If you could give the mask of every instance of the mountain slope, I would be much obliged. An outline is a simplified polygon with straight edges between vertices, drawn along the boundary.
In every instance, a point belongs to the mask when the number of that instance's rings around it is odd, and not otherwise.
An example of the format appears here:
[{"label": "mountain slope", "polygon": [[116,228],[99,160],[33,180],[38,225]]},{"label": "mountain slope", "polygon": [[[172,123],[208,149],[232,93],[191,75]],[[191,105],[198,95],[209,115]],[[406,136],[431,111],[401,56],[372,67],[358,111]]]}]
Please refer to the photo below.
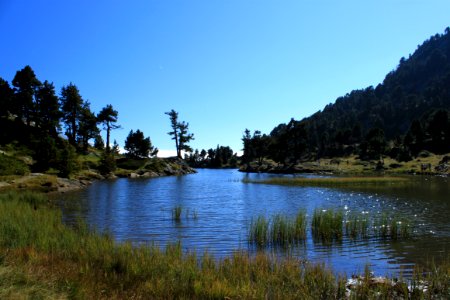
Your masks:
[{"label": "mountain slope", "polygon": [[[300,121],[307,130],[307,149],[311,152],[316,152],[323,155],[342,155],[335,149],[342,145],[357,144],[361,143],[370,130],[374,128],[381,128],[387,140],[392,140],[406,134],[414,120],[420,120],[425,129],[434,112],[440,109],[450,110],[450,31],[448,27],[443,34],[436,34],[419,46],[415,52],[406,59],[401,57],[398,67],[386,76],[383,82],[375,88],[371,87],[360,90],[355,90],[344,96],[337,99],[335,103],[327,105],[324,109]],[[285,124],[281,124],[272,131],[271,136],[276,139],[280,133],[284,132]],[[326,148],[331,149],[327,154]]]}]

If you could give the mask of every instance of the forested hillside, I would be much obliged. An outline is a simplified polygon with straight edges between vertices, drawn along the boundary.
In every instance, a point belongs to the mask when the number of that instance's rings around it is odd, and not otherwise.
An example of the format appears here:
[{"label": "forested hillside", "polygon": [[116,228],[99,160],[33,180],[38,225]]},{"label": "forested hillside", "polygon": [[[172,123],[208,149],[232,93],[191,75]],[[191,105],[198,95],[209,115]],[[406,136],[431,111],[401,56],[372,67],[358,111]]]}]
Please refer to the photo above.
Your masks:
[{"label": "forested hillside", "polygon": [[450,153],[450,130],[449,126],[450,94],[450,31],[448,27],[443,34],[436,34],[419,46],[415,52],[407,58],[401,58],[398,66],[386,76],[383,82],[377,86],[353,91],[337,99],[334,104],[329,104],[322,110],[300,121],[292,120],[286,124],[280,124],[268,135],[262,135],[258,130],[251,135],[247,130],[243,138],[244,146],[244,162],[267,157],[282,163],[294,162],[301,158],[313,158],[343,156],[357,153],[363,158],[377,158],[384,153],[400,160],[407,160],[415,156],[423,149],[436,153]]}]

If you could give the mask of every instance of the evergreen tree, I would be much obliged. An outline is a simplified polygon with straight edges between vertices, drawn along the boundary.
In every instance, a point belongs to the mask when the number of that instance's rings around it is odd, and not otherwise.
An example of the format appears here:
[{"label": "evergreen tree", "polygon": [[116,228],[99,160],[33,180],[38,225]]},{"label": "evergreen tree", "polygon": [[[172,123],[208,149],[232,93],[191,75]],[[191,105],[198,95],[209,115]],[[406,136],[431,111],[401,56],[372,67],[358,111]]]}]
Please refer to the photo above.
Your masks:
[{"label": "evergreen tree", "polygon": [[385,152],[386,142],[383,129],[377,128],[372,128],[367,134],[364,141],[366,146],[366,149],[364,149],[369,158],[381,159],[381,155]]},{"label": "evergreen tree", "polygon": [[61,91],[61,95],[60,99],[61,105],[61,110],[63,117],[63,121],[65,125],[66,130],[66,134],[69,142],[72,146],[76,146],[79,124],[80,117],[83,110],[83,104],[84,102],[80,94],[78,88],[74,84],[70,83],[69,85],[63,87]]},{"label": "evergreen tree", "polygon": [[98,136],[100,132],[97,126],[98,121],[94,113],[90,109],[90,103],[87,101],[85,101],[82,106],[80,113],[79,120],[79,125],[78,132],[77,136],[78,144],[85,153],[88,148],[89,144],[89,140]]},{"label": "evergreen tree", "polygon": [[7,117],[9,114],[14,112],[14,110],[12,106],[13,104],[13,100],[14,92],[7,81],[1,78],[0,79],[0,108],[1,106],[0,113],[0,117]]},{"label": "evergreen tree", "polygon": [[168,134],[172,136],[172,140],[175,140],[177,156],[178,158],[182,158],[181,152],[183,151],[192,152],[192,148],[187,144],[194,139],[194,135],[188,132],[189,123],[182,122],[178,122],[178,113],[172,109],[171,111],[164,113],[169,116],[172,130]]},{"label": "evergreen tree", "polygon": [[37,89],[41,86],[41,82],[37,78],[34,72],[31,67],[27,65],[21,70],[16,72],[15,76],[12,83],[15,88],[14,104],[13,113],[15,113],[20,120],[25,120],[27,125],[30,126],[33,117],[33,113],[35,108],[35,97]]},{"label": "evergreen tree", "polygon": [[60,127],[60,121],[62,114],[60,110],[58,98],[55,92],[54,84],[46,81],[38,89],[36,95],[36,116],[35,120],[36,126],[40,128],[44,131],[51,135],[53,138],[57,138],[57,133]]},{"label": "evergreen tree", "polygon": [[243,164],[247,164],[251,162],[253,158],[253,152],[251,143],[252,139],[250,130],[249,129],[245,129],[244,134],[241,140],[242,140],[243,144],[243,149],[242,162]]},{"label": "evergreen tree", "polygon": [[110,134],[111,130],[115,129],[120,128],[120,126],[115,124],[117,121],[118,116],[118,112],[117,111],[113,109],[112,105],[109,104],[100,111],[97,117],[98,121],[99,122],[103,124],[106,131],[106,151],[109,152],[110,150]]},{"label": "evergreen tree", "polygon": [[100,134],[97,134],[95,137],[94,144],[94,148],[98,149],[99,150],[104,150],[105,146],[103,139]]},{"label": "evergreen tree", "polygon": [[135,132],[131,130],[125,141],[124,149],[128,152],[127,156],[134,158],[145,158],[156,155],[158,151],[157,148],[154,148],[149,137],[145,138],[143,133],[139,129]]},{"label": "evergreen tree", "polygon": [[449,118],[447,110],[440,109],[435,112],[432,116],[429,122],[428,127],[428,132],[431,137],[431,146],[433,151],[437,153],[445,153],[449,151],[450,145],[449,147],[450,141],[446,139],[448,135],[447,131],[449,127]]}]

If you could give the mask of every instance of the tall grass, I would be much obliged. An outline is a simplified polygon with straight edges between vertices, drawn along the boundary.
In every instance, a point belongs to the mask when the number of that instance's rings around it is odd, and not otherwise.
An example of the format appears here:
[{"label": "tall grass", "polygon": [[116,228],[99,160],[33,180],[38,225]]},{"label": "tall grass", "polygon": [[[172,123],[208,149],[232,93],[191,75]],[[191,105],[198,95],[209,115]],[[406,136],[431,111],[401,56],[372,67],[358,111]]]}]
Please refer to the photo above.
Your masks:
[{"label": "tall grass", "polygon": [[263,216],[258,216],[256,219],[251,221],[249,229],[249,241],[250,241],[256,244],[257,246],[262,247],[267,245],[269,241],[269,221]]},{"label": "tall grass", "polygon": [[351,239],[362,238],[368,238],[369,236],[369,230],[370,222],[368,218],[368,217],[369,216],[352,213],[352,214],[347,215],[345,222],[345,230],[346,236],[350,237]]},{"label": "tall grass", "polygon": [[[336,277],[332,271],[320,264],[301,263],[292,257],[278,259],[263,253],[252,256],[245,252],[237,252],[230,256],[219,260],[206,253],[199,259],[195,252],[183,252],[180,242],[169,245],[164,249],[154,246],[134,246],[129,243],[117,243],[109,236],[97,234],[81,224],[74,229],[62,225],[60,211],[46,206],[43,196],[9,194],[0,196],[0,298],[36,298],[127,299],[221,298],[318,299],[345,299],[345,277]],[[426,280],[428,289],[426,292],[418,288],[414,290],[418,298],[433,298],[446,299],[449,295],[450,264],[439,266],[425,277],[418,278],[417,284]],[[360,295],[369,295],[388,299],[396,287],[387,287],[380,295],[372,285],[363,283]]]},{"label": "tall grass", "polygon": [[270,244],[274,246],[287,246],[306,240],[306,211],[299,211],[294,218],[289,218],[283,215],[279,214],[274,215],[271,219],[267,219],[263,216],[258,216],[256,220],[252,220],[249,227],[249,241],[260,247],[266,246]]},{"label": "tall grass", "polygon": [[390,239],[395,240],[409,238],[412,236],[412,227],[409,220],[402,218],[396,216],[390,217],[385,213],[384,213],[376,219],[374,223],[375,223],[374,229],[375,235],[383,239]]},{"label": "tall grass", "polygon": [[341,240],[343,235],[343,213],[341,210],[335,211],[331,209],[325,210],[316,209],[313,215],[311,225],[313,237],[320,240],[324,242],[331,242],[334,240]]},{"label": "tall grass", "polygon": [[391,186],[409,182],[409,178],[399,177],[365,177],[361,176],[359,177],[331,177],[309,178],[300,177],[290,178],[286,177],[272,178],[261,180],[244,179],[243,182],[246,183],[269,184],[276,185],[299,186],[308,186],[331,187],[344,187],[367,186]]},{"label": "tall grass", "polygon": [[181,206],[175,206],[172,210],[172,220],[174,220],[176,222],[181,222],[181,220],[182,210],[183,210]]}]

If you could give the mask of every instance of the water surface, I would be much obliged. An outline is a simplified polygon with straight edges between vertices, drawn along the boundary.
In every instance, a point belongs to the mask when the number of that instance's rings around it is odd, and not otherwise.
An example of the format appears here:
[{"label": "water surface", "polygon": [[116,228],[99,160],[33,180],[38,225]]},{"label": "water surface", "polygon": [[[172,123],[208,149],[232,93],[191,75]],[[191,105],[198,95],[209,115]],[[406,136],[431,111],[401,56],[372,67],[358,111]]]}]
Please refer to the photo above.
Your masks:
[{"label": "water surface", "polygon": [[[100,231],[110,233],[119,241],[130,241],[134,243],[155,243],[162,246],[180,240],[184,249],[201,253],[206,250],[218,257],[226,256],[239,249],[257,251],[247,242],[248,226],[251,219],[263,214],[269,217],[277,213],[293,216],[299,209],[305,209],[310,218],[315,208],[331,208],[372,215],[381,214],[384,210],[413,220],[415,238],[396,242],[380,240],[376,238],[351,240],[344,237],[342,242],[330,245],[314,242],[308,229],[308,238],[304,245],[289,249],[290,253],[302,259],[324,262],[337,271],[348,275],[362,271],[367,263],[379,275],[397,275],[401,272],[408,277],[415,263],[422,264],[448,257],[447,251],[450,246],[450,224],[449,219],[450,207],[448,178],[413,177],[413,184],[395,188],[335,189],[319,187],[295,187],[241,183],[242,178],[263,179],[274,175],[240,173],[234,170],[216,170],[200,169],[198,173],[185,176],[148,179],[121,179],[96,182],[84,190],[60,196],[64,221],[71,223],[80,218]],[[172,219],[172,209],[180,205],[183,209],[180,223]],[[280,249],[265,249],[283,255]]]}]

